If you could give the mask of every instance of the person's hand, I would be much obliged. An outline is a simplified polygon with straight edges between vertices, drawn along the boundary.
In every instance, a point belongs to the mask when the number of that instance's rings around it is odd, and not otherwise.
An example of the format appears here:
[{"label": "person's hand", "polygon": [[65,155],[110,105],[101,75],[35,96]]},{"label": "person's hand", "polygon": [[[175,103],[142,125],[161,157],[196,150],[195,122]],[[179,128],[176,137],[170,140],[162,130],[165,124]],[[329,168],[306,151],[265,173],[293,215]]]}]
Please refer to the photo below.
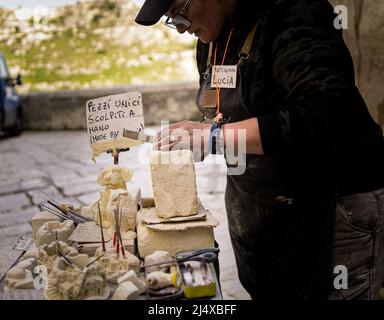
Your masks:
[{"label": "person's hand", "polygon": [[[205,155],[203,150],[208,149],[211,124],[189,121],[182,121],[166,127],[157,133],[154,143],[154,149],[165,151],[174,150],[187,149],[192,150],[197,158],[204,159]],[[200,157],[196,156],[200,154]]]}]

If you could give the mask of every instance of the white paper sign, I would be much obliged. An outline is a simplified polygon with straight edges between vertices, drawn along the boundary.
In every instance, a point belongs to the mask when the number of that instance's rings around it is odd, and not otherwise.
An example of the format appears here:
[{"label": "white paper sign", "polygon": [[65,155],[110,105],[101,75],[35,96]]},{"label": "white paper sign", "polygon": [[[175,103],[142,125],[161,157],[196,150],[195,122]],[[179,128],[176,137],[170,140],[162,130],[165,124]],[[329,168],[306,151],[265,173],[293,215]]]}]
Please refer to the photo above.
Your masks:
[{"label": "white paper sign", "polygon": [[217,65],[219,66],[214,66],[212,73],[211,86],[213,88],[236,88],[237,76],[237,66],[235,65],[227,66],[229,65]]},{"label": "white paper sign", "polygon": [[132,93],[127,93],[99,98],[87,101],[86,106],[87,129],[89,140],[91,147],[96,145],[114,141],[123,138],[123,133],[124,129],[140,132],[144,130],[144,121],[142,99],[141,93],[137,92],[130,92]]}]

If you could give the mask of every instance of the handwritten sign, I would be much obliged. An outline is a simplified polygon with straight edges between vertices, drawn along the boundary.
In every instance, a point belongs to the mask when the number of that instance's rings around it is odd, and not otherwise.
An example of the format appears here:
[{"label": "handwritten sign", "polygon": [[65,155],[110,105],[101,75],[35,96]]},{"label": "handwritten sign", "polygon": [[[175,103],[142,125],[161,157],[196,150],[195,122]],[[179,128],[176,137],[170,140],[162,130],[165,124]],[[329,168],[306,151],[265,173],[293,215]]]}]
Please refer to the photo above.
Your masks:
[{"label": "handwritten sign", "polygon": [[139,132],[144,131],[144,123],[142,99],[141,93],[137,92],[126,93],[99,98],[87,101],[86,106],[87,132],[88,131],[89,142],[93,150],[98,149],[100,153],[102,147],[105,146],[105,152],[109,149],[124,148],[128,147],[126,139],[122,137],[124,129]]},{"label": "handwritten sign", "polygon": [[211,87],[214,88],[218,87],[219,88],[236,88],[237,76],[237,66],[235,65],[229,66],[231,65],[217,65],[219,66],[215,66],[213,72],[212,71]]}]

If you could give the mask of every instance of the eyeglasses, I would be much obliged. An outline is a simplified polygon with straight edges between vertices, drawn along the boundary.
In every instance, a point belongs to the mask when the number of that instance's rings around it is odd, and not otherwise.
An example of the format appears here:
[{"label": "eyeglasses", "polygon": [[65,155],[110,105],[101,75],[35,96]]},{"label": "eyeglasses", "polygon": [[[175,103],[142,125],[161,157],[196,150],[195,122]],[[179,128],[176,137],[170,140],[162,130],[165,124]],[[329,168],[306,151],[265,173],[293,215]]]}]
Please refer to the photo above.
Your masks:
[{"label": "eyeglasses", "polygon": [[191,0],[187,0],[183,7],[180,11],[178,15],[175,16],[175,18],[168,17],[165,22],[165,25],[173,29],[179,28],[185,30],[189,28],[191,26],[192,22],[183,16]]}]

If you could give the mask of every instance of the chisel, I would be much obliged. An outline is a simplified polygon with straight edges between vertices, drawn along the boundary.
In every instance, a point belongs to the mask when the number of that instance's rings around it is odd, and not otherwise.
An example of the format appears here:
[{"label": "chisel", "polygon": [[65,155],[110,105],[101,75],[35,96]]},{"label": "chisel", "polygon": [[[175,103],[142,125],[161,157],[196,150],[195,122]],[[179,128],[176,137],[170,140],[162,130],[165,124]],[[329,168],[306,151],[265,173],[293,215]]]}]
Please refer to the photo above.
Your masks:
[{"label": "chisel", "polygon": [[152,143],[154,142],[155,136],[148,135],[142,132],[137,132],[129,130],[124,129],[123,133],[123,137],[139,141],[143,142]]}]

